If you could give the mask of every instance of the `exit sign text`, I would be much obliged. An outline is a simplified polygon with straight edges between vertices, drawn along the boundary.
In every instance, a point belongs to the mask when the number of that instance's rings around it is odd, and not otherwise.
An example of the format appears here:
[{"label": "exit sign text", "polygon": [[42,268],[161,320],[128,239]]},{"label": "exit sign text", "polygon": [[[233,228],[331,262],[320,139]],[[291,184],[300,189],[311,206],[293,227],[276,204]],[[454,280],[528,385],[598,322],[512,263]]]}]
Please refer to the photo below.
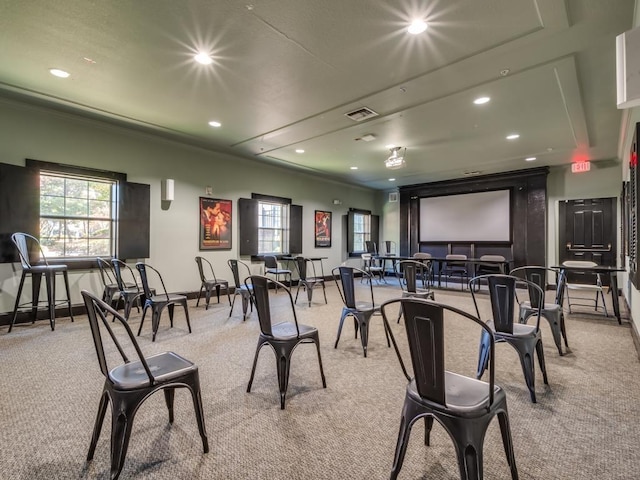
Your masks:
[{"label": "exit sign text", "polygon": [[572,163],[572,168],[571,166],[572,173],[578,173],[590,171],[590,162],[588,161],[581,161],[583,162],[578,162]]}]

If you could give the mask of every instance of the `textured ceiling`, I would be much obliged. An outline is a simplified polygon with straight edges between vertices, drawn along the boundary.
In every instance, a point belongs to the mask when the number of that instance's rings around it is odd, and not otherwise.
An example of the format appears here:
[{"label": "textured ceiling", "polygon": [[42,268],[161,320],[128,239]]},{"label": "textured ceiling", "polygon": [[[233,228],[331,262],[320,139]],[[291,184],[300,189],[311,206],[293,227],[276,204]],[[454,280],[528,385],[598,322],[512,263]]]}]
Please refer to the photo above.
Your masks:
[{"label": "textured ceiling", "polygon": [[[525,168],[566,164],[581,158],[597,162],[616,160],[621,116],[615,105],[615,36],[632,28],[634,0],[435,0],[431,2],[370,0],[256,0],[252,1],[98,0],[0,0],[0,95],[35,101],[123,124],[210,149],[303,169],[324,176],[378,189],[459,177],[475,170],[484,174]],[[390,143],[406,148],[406,167],[392,172],[383,167]],[[428,20],[430,29],[415,37],[406,33],[407,24],[416,16]],[[365,105],[379,115],[358,123],[344,114]],[[203,67],[192,60],[196,51],[206,51],[214,57],[214,64]],[[47,70],[55,66],[72,73],[66,80],[53,77]],[[471,101],[482,94],[491,97],[490,103],[477,107]],[[512,131],[521,134],[517,141],[504,140]],[[214,130],[206,122],[220,120],[222,127]],[[376,137],[368,143],[358,139],[368,133]],[[532,155],[537,161],[523,161]]]}]

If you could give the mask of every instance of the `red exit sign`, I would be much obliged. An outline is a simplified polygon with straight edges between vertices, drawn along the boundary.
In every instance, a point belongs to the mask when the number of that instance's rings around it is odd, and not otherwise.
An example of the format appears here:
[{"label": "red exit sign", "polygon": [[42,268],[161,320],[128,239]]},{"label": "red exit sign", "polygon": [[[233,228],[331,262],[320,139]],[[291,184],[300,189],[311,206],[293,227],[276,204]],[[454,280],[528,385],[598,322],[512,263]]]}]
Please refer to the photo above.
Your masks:
[{"label": "red exit sign", "polygon": [[578,162],[572,163],[572,168],[571,166],[572,173],[578,173],[590,171],[590,162],[588,161],[581,161],[583,162]]}]

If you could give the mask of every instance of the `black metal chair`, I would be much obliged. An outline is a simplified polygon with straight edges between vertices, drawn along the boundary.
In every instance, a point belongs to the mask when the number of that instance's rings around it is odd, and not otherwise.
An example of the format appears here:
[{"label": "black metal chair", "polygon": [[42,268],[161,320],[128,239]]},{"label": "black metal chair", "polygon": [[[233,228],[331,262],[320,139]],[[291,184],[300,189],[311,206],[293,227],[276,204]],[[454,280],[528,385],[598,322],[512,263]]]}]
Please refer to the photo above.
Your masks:
[{"label": "black metal chair", "polygon": [[[250,307],[252,313],[254,300],[251,288],[246,286],[243,281],[246,278],[251,275],[249,266],[243,262],[231,258],[228,263],[233,275],[235,285],[234,294],[229,315],[231,317],[235,303],[236,296],[241,295],[243,314],[243,320],[246,320],[248,307]],[[242,281],[240,278],[240,267],[241,265],[246,272],[246,274]]]},{"label": "black metal chair", "polygon": [[380,262],[377,258],[373,257],[371,253],[365,253],[361,254],[362,264],[362,269],[366,272],[373,278],[377,278],[379,283],[382,281],[386,283],[384,276],[384,269]]},{"label": "black metal chair", "polygon": [[[200,435],[202,439],[204,454],[209,451],[208,440],[205,427],[198,371],[198,367],[188,360],[173,352],[158,353],[145,358],[125,318],[107,304],[87,291],[82,292],[100,368],[105,379],[88,454],[87,461],[92,460],[98,442],[107,408],[110,402],[112,423],[111,434],[111,479],[115,480],[119,477],[125,461],[135,416],[141,404],[155,392],[163,390],[169,414],[169,424],[174,422],[174,397],[176,388],[188,388],[191,394]],[[110,369],[104,349],[104,343],[110,337],[114,345],[125,363]],[[112,328],[106,318],[111,313],[120,324],[117,329]],[[118,335],[125,331],[128,338],[126,343],[118,342]],[[132,360],[126,355],[128,350],[131,354]]]},{"label": "black metal chair", "polygon": [[447,286],[449,277],[460,276],[461,290],[463,289],[468,277],[469,272],[467,262],[467,256],[463,254],[449,254],[444,258],[446,259],[439,271],[438,283],[440,284],[442,276],[444,275]]},{"label": "black metal chair", "polygon": [[417,252],[413,254],[413,259],[422,263],[423,263],[424,267],[421,272],[422,273],[421,277],[422,283],[423,288],[428,287],[432,287],[434,282],[434,267],[431,254],[426,252]]},{"label": "black metal chair", "polygon": [[[11,239],[18,251],[22,268],[22,272],[11,321],[8,332],[11,332],[17,318],[18,312],[22,307],[29,305],[31,309],[33,318],[32,323],[36,321],[38,307],[40,303],[39,298],[42,277],[44,274],[47,294],[47,305],[51,330],[55,330],[55,309],[57,304],[67,303],[69,311],[69,317],[73,320],[67,269],[67,265],[50,265],[37,238],[27,233],[17,232],[11,235]],[[57,302],[55,292],[55,279],[57,274],[63,275],[67,297],[66,301]],[[21,304],[20,299],[27,274],[32,277],[32,298],[30,302]],[[41,265],[31,265],[30,253],[39,254],[39,260],[45,263]]]},{"label": "black metal chair", "polygon": [[[390,478],[396,479],[402,467],[412,427],[421,417],[425,419],[425,444],[430,446],[430,433],[435,419],[442,425],[454,442],[461,479],[478,480],[483,479],[483,444],[486,431],[494,415],[498,417],[504,448],[513,480],[518,478],[509,422],[506,393],[501,387],[494,384],[494,341],[491,329],[477,318],[457,308],[417,298],[402,298],[385,302],[381,309],[385,326],[389,331],[402,369],[408,381],[393,465]],[[488,355],[489,383],[445,370],[445,325],[451,317],[466,319],[478,325],[488,340]],[[405,318],[405,325],[414,377],[408,374],[387,319],[387,307],[399,302]]]},{"label": "black metal chair", "polygon": [[[537,294],[537,290],[533,289],[529,289],[529,300],[520,302],[519,309],[519,319],[520,323],[527,323],[528,319],[537,313],[540,308],[540,315],[548,321],[554,341],[560,355],[563,356],[562,343],[562,338],[564,338],[565,347],[568,347],[564,315],[562,305],[562,300],[563,288],[557,288],[555,302],[553,303],[546,303],[543,296],[541,299]],[[544,291],[546,290],[547,280],[547,275],[551,273],[555,274],[557,280],[559,275],[558,270],[540,266],[524,266],[512,270],[509,275],[522,276],[527,280],[536,284]],[[561,282],[556,282],[559,287]]]},{"label": "black metal chair", "polygon": [[[214,272],[212,265],[208,260],[200,256],[196,256],[195,260],[197,264],[201,281],[201,284],[196,305],[197,308],[204,288],[205,292],[206,304],[205,310],[208,310],[211,294],[215,290],[218,302],[220,304],[220,294],[221,290],[225,291],[228,297],[229,304],[231,307],[231,298],[230,298],[228,281],[223,279],[217,279]],[[203,261],[208,264],[211,275],[212,278],[207,278],[204,271]]]},{"label": "black metal chair", "polygon": [[[539,327],[540,319],[540,309],[537,310],[535,325],[531,326],[514,322],[515,305],[517,304],[516,291],[517,286],[525,287],[528,291],[534,290],[542,297],[543,293],[539,286],[532,282],[510,275],[485,275],[472,278],[469,283],[478,318],[482,318],[479,309],[475,289],[482,282],[486,282],[489,288],[492,316],[491,320],[485,322],[493,333],[496,342],[506,342],[516,350],[519,356],[526,383],[530,393],[531,401],[536,404],[534,356],[537,352],[538,360],[545,384],[548,384],[547,374],[545,365],[542,339]],[[481,339],[477,375],[479,380],[487,368],[490,354],[490,337],[483,332]]]},{"label": "black metal chair", "polygon": [[[184,309],[189,333],[191,333],[191,329],[187,301],[187,296],[179,294],[169,294],[166,289],[163,279],[159,271],[151,266],[142,262],[137,262],[136,267],[139,272],[145,296],[145,300],[143,310],[142,317],[137,335],[141,333],[147,309],[151,308],[152,314],[152,341],[155,341],[161,315],[165,307],[168,308],[171,328],[173,328],[173,320],[174,308],[176,304],[182,305]],[[156,295],[149,286],[149,282],[147,274],[147,269],[155,272],[162,286],[163,293]]]},{"label": "black metal chair", "polygon": [[287,269],[283,269],[279,266],[277,257],[272,255],[264,255],[264,261],[265,275],[274,275],[276,280],[275,284],[276,294],[280,278],[279,278],[282,274],[286,279],[288,276],[288,285],[291,286],[291,278],[292,274],[291,270]]},{"label": "black metal chair", "polygon": [[[595,283],[588,283],[590,282],[581,283],[567,282],[566,271],[564,284],[566,291],[569,313],[572,313],[571,306],[582,306],[593,307],[596,312],[601,310],[606,317],[608,314],[604,294],[604,289],[600,273],[588,275],[583,272],[572,271],[573,275],[580,273],[584,278],[594,277]],[[599,265],[594,261],[567,260],[561,265],[569,267],[579,268],[583,267],[587,269]],[[573,302],[570,293],[571,292],[586,292],[596,296],[592,298],[576,297],[574,295]],[[599,304],[601,299],[602,305]]]},{"label": "black metal chair", "polygon": [[103,290],[102,301],[108,304],[115,309],[118,299],[115,295],[119,295],[120,289],[116,281],[114,272],[110,262],[100,257],[96,258],[101,280],[103,284]]},{"label": "black metal chair", "polygon": [[[411,260],[403,260],[394,265],[396,277],[399,279],[399,283],[402,291],[402,298],[418,298],[435,300],[434,292],[430,288],[426,289],[421,289],[417,287],[417,279],[419,275],[424,279],[428,274],[424,269],[430,269],[431,263],[426,265],[422,262]],[[402,315],[402,310],[400,308],[397,321],[399,322]]]},{"label": "black metal chair", "polygon": [[[144,291],[139,288],[136,278],[132,269],[128,264],[114,257],[111,261],[117,285],[118,285],[120,297],[123,301],[124,305],[124,317],[127,321],[130,315],[131,309],[135,305],[139,313],[140,298],[145,296]],[[127,272],[128,281],[124,281],[124,272]],[[155,288],[153,292],[155,295]]]},{"label": "black metal chair", "polygon": [[[314,263],[309,259],[298,255],[295,260],[299,278],[295,301],[297,304],[298,295],[301,287],[304,287],[307,294],[309,307],[311,305],[313,288],[321,286],[324,294],[325,304],[327,304],[324,276],[317,276]],[[312,275],[307,274],[309,270],[312,270]],[[311,269],[307,268],[311,264]]]},{"label": "black metal chair", "polygon": [[[332,270],[332,274],[344,305],[339,324],[336,341],[334,347],[337,348],[345,318],[351,315],[354,319],[355,337],[358,338],[358,331],[360,331],[360,338],[365,358],[367,356],[369,323],[372,316],[376,313],[380,313],[380,307],[375,305],[371,277],[368,273],[360,269],[343,265]],[[356,295],[354,278],[356,274],[364,276],[368,282],[370,294],[370,301],[360,301],[356,299]],[[390,347],[388,332],[385,330],[388,346]]]},{"label": "black metal chair", "polygon": [[244,280],[248,290],[252,290],[256,305],[261,332],[259,338],[247,391],[251,391],[259,353],[263,345],[270,345],[274,351],[276,358],[281,410],[285,408],[285,400],[289,377],[291,356],[295,348],[302,343],[314,343],[316,346],[323,388],[327,387],[320,353],[319,336],[317,328],[298,323],[294,303],[289,288],[280,282],[280,286],[287,292],[290,300],[291,309],[293,316],[293,322],[285,321],[273,324],[269,301],[269,283],[275,281],[265,276],[251,276]]}]

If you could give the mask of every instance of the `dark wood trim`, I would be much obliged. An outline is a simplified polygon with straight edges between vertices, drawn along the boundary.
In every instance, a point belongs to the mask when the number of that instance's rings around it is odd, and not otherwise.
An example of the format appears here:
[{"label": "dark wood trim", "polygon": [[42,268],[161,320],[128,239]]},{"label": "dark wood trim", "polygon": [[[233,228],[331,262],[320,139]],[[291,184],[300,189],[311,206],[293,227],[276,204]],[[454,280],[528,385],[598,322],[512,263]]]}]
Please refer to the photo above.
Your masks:
[{"label": "dark wood trim", "polygon": [[505,247],[512,252],[513,267],[524,265],[546,265],[547,223],[547,204],[546,179],[549,172],[549,167],[538,168],[460,179],[456,179],[417,185],[413,185],[400,188],[400,256],[408,256],[419,251],[430,242],[419,242],[419,202],[421,198],[439,196],[453,195],[500,190],[509,190],[511,206],[511,242],[435,242],[440,244],[463,245],[476,245]]}]

